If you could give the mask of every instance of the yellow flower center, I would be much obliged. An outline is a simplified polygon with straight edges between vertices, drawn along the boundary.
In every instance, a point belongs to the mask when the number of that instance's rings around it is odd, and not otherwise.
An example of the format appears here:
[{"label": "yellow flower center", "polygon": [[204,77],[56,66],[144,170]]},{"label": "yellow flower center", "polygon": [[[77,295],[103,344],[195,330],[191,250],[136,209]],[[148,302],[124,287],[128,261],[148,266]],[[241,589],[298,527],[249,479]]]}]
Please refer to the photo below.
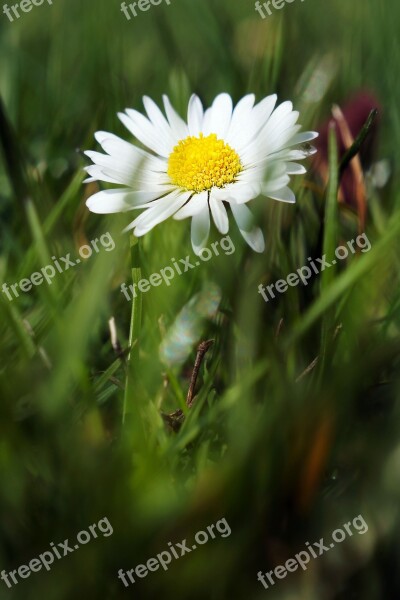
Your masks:
[{"label": "yellow flower center", "polygon": [[168,174],[173,184],[185,189],[197,192],[208,190],[215,186],[220,188],[234,181],[236,176],[241,172],[242,168],[239,155],[227,144],[223,141],[218,139],[216,134],[212,134],[205,137],[201,132],[199,137],[190,136],[178,143],[170,154],[168,162]]}]

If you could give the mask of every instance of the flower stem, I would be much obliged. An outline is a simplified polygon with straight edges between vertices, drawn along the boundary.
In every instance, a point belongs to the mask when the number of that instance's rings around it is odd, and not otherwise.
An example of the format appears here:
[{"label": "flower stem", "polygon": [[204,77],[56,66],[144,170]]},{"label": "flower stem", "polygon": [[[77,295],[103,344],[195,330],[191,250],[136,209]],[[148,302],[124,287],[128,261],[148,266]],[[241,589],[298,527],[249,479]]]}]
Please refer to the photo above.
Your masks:
[{"label": "flower stem", "polygon": [[[122,423],[125,424],[128,403],[132,398],[133,385],[136,377],[139,371],[138,367],[139,359],[139,341],[142,319],[142,296],[140,293],[135,295],[132,299],[129,339],[129,352],[126,365],[126,380],[123,409],[122,418]],[[141,278],[140,255],[140,247],[138,238],[132,235],[130,240],[131,258],[131,271],[132,275],[133,289],[137,289],[137,285]]]}]

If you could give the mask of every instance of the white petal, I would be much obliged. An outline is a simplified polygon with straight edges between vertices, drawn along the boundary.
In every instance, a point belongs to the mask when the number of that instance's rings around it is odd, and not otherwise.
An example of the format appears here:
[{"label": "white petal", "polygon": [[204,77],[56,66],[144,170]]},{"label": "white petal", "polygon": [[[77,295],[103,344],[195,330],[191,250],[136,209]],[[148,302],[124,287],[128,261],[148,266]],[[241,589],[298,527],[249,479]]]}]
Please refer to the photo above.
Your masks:
[{"label": "white petal", "polygon": [[92,160],[94,164],[100,167],[104,175],[112,180],[116,183],[122,184],[127,186],[134,187],[136,178],[143,163],[146,159],[136,160],[136,158],[127,155],[118,159],[108,155],[92,151],[85,151],[85,154]]},{"label": "white petal", "polygon": [[200,100],[197,96],[193,94],[190,99],[188,109],[188,126],[189,132],[191,136],[198,136],[202,130],[203,122],[203,109],[202,104]]},{"label": "white petal", "polygon": [[91,177],[94,180],[128,186],[133,190],[152,191],[160,191],[160,196],[163,195],[163,191],[166,192],[172,187],[169,177],[165,174],[148,171],[129,172],[125,173],[120,169],[116,170],[108,167],[104,167],[94,164],[83,168]]},{"label": "white petal", "polygon": [[166,165],[165,161],[126,141],[113,134],[105,132],[99,131],[95,133],[95,137],[102,147],[105,152],[111,156],[120,160],[133,160],[139,163],[145,158],[146,160],[146,166],[155,171],[166,171]]},{"label": "white petal", "polygon": [[178,114],[172,106],[170,102],[168,97],[164,94],[163,99],[164,105],[167,117],[174,135],[180,140],[184,139],[189,136],[189,130],[186,124],[182,118]]},{"label": "white petal", "polygon": [[192,217],[191,226],[191,239],[193,250],[196,255],[199,255],[201,251],[205,246],[207,242],[209,234],[210,228],[210,217],[208,205],[206,205],[201,211]]},{"label": "white petal", "polygon": [[299,113],[295,111],[279,119],[274,118],[277,109],[260,133],[258,137],[259,146],[261,144],[265,152],[270,154],[279,150],[289,143],[290,139],[299,131],[300,125],[294,126],[298,119]]},{"label": "white petal", "polygon": [[251,212],[244,204],[238,205],[232,203],[231,207],[233,215],[241,234],[250,247],[256,252],[261,253],[265,250],[265,243],[263,234],[260,228],[254,226],[253,224],[254,220]]},{"label": "white petal", "polygon": [[120,182],[110,176],[105,174],[100,166],[94,164],[84,168],[84,170],[91,176],[83,182],[86,183],[92,181],[101,181],[109,183],[119,184]]},{"label": "white petal", "polygon": [[293,126],[293,123],[298,117],[297,113],[293,113],[285,122],[276,123],[274,127],[270,129],[269,122],[264,128],[261,133],[257,135],[253,142],[247,146],[241,154],[241,159],[243,164],[250,165],[257,164],[257,162],[264,160],[269,156],[273,156],[283,148],[287,147],[290,141],[300,128],[300,125]]},{"label": "white petal", "polygon": [[135,192],[128,189],[112,189],[110,190],[103,190],[93,195],[86,201],[86,205],[89,209],[92,212],[100,214],[108,214],[127,211],[132,209],[144,202],[154,199],[155,195],[145,192]]},{"label": "white petal", "polygon": [[147,96],[143,96],[143,103],[149,119],[156,127],[160,127],[169,131],[170,127],[168,122],[157,105],[151,98]]},{"label": "white petal", "polygon": [[136,170],[127,168],[123,165],[116,168],[110,166],[95,164],[84,168],[90,175],[100,181],[119,184],[132,188],[133,190],[154,191],[164,188],[169,188],[173,187],[167,174],[153,172],[148,170]]},{"label": "white petal", "polygon": [[275,107],[277,100],[277,95],[273,94],[265,98],[260,102],[253,108],[253,114],[254,116],[260,124],[260,129],[267,122],[271,115]]},{"label": "white petal", "polygon": [[305,132],[299,133],[290,141],[291,146],[308,142],[318,137],[320,135],[316,132],[310,131],[309,132]]},{"label": "white petal", "polygon": [[295,195],[291,189],[287,187],[285,187],[281,189],[274,192],[268,192],[268,197],[269,197],[276,200],[288,203],[295,203],[296,201]]},{"label": "white petal", "polygon": [[228,140],[229,136],[235,133],[237,129],[242,129],[245,124],[247,119],[253,108],[255,100],[255,94],[249,94],[245,96],[238,102],[233,111],[231,122],[227,136]]},{"label": "white petal", "polygon": [[293,109],[293,104],[289,101],[285,101],[278,106],[272,113],[270,117],[267,122],[271,126],[276,124],[286,119],[291,113]]},{"label": "white petal", "polygon": [[280,160],[284,162],[287,161],[291,162],[292,161],[302,160],[308,156],[308,153],[300,150],[293,150],[287,147],[275,153],[269,158],[276,162],[280,161]]},{"label": "white petal", "polygon": [[230,184],[221,189],[213,188],[212,193],[218,200],[230,202],[233,201],[239,203],[245,203],[257,197],[261,191],[261,183],[259,182],[250,184],[245,182],[244,184],[236,183]]},{"label": "white petal", "polygon": [[242,172],[237,175],[236,181],[239,183],[255,184],[259,183],[262,179],[266,170],[265,163],[260,163],[256,165],[256,166],[244,169]]},{"label": "white petal", "polygon": [[138,112],[132,109],[126,109],[127,114],[119,113],[118,116],[122,122],[133,135],[143,144],[159,155],[164,157],[168,157],[170,153],[170,146],[165,141],[149,120]]},{"label": "white petal", "polygon": [[159,108],[153,100],[147,96],[143,96],[143,103],[148,116],[150,120],[153,124],[156,129],[160,131],[165,139],[165,141],[169,143],[170,147],[170,152],[172,149],[177,142],[179,138],[173,136],[170,125],[167,120],[164,116]]},{"label": "white petal", "polygon": [[204,131],[209,131],[209,125],[211,121],[211,116],[212,116],[211,112],[212,110],[210,106],[204,113],[202,126],[202,130],[201,130],[204,134]]},{"label": "white petal", "polygon": [[122,155],[126,153],[135,157],[148,155],[144,150],[140,149],[129,142],[111,133],[102,131],[97,131],[95,134],[95,138],[102,147],[105,152],[110,155],[117,154],[117,155],[121,154]]},{"label": "white petal", "polygon": [[190,192],[183,193],[179,190],[175,190],[163,198],[162,198],[151,203],[148,208],[131,223],[126,229],[127,230],[134,228],[134,235],[140,237],[152,229],[157,225],[171,216],[184,205],[190,196]]},{"label": "white petal", "polygon": [[218,200],[211,192],[210,205],[211,213],[215,224],[219,232],[224,235],[229,232],[229,221],[226,209],[222,201]]},{"label": "white petal", "polygon": [[286,164],[286,169],[288,174],[295,175],[299,175],[304,174],[307,172],[306,168],[302,165],[298,163],[289,162],[287,163]]},{"label": "white petal", "polygon": [[257,139],[257,135],[261,128],[264,122],[257,117],[254,108],[251,108],[253,100],[253,95],[249,96],[245,96],[246,101],[242,106],[240,101],[237,106],[238,112],[234,111],[232,119],[232,124],[227,136],[227,141],[238,153],[242,159],[243,152],[249,144],[253,143]]},{"label": "white petal", "polygon": [[94,136],[98,143],[102,144],[103,140],[108,139],[106,138],[118,137],[113,134],[109,132],[101,131],[102,130],[95,132]]},{"label": "white petal", "polygon": [[[286,186],[290,180],[286,167],[286,163],[282,161],[267,161],[243,172],[242,178],[238,178],[238,183],[247,183],[249,188],[255,191],[253,198],[262,193],[266,196],[269,191],[273,192]],[[238,197],[236,201],[240,202],[242,198]]]},{"label": "white petal", "polygon": [[[264,169],[263,180],[265,184],[271,181],[279,179],[283,177],[287,177],[286,165],[284,161],[280,161],[268,159],[264,164]],[[280,187],[284,187],[285,183]]]},{"label": "white petal", "polygon": [[208,193],[209,192],[205,191],[200,193],[194,194],[192,198],[175,214],[173,218],[177,220],[181,220],[195,215],[202,211],[206,207],[208,207]]},{"label": "white petal", "polygon": [[231,209],[236,222],[240,230],[248,232],[254,228],[254,218],[250,210],[244,205],[239,205],[235,203],[231,203]]},{"label": "white petal", "polygon": [[265,146],[267,150],[268,154],[272,154],[287,146],[291,139],[300,129],[300,124],[295,126],[290,126],[286,129],[282,129],[278,128],[273,132],[270,133],[268,137],[265,138]]},{"label": "white petal", "polygon": [[257,253],[263,253],[265,249],[265,241],[264,236],[262,231],[259,227],[255,227],[249,232],[241,231],[242,236],[250,247]]},{"label": "white petal", "polygon": [[119,158],[98,152],[88,150],[83,153],[90,158],[94,164],[96,164],[102,167],[107,167],[117,169],[121,166],[121,163],[123,163],[123,168],[134,170],[143,162],[143,158],[141,161],[135,160],[135,158],[123,156],[124,157]]},{"label": "white petal", "polygon": [[262,134],[266,136],[266,132],[271,132],[278,128],[286,129],[288,126],[288,122],[292,117],[293,114],[295,117],[294,121],[295,123],[298,117],[298,112],[292,111],[293,107],[292,103],[290,101],[286,101],[281,104],[274,110],[262,129]]},{"label": "white petal", "polygon": [[205,121],[203,127],[203,132],[205,136],[216,133],[219,139],[224,139],[228,131],[231,122],[232,114],[232,100],[229,94],[224,93],[217,96],[207,114],[207,122]]},{"label": "white petal", "polygon": [[260,127],[260,121],[255,117],[253,109],[255,98],[254,94],[250,94],[243,97],[236,106],[233,112],[230,126],[226,136],[226,142],[240,154],[245,147],[254,137]]},{"label": "white petal", "polygon": [[290,181],[290,177],[286,174],[284,176],[274,179],[270,179],[262,185],[262,192],[264,195],[268,195],[284,188]]}]

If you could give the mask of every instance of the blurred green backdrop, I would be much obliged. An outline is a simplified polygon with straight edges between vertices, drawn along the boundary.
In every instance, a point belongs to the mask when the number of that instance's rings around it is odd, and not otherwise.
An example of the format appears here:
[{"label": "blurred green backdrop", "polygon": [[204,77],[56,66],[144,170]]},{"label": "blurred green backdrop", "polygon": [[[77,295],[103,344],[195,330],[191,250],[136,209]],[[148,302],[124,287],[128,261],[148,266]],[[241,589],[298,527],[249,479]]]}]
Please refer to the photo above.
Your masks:
[{"label": "blurred green backdrop", "polygon": [[[0,568],[9,572],[99,520],[108,517],[114,534],[96,539],[10,589],[0,581],[0,599],[145,598],[210,599],[271,597],[284,600],[389,599],[399,597],[400,463],[398,372],[400,341],[399,236],[400,231],[399,148],[399,4],[394,0],[296,1],[262,21],[251,0],[170,0],[127,21],[117,0],[53,0],[12,22],[0,15],[0,76],[2,161],[0,165],[0,284],[16,282],[49,263],[49,256],[77,255],[79,246],[109,231],[117,243],[114,252],[103,252],[12,302],[0,294],[0,409],[1,523]],[[253,254],[232,231],[236,253],[220,256],[144,296],[144,310],[135,385],[129,394],[127,419],[122,427],[126,355],[115,356],[107,322],[114,316],[122,349],[128,346],[130,307],[119,287],[130,280],[129,236],[119,233],[128,222],[126,216],[90,216],[83,201],[97,188],[83,186],[84,149],[96,148],[93,132],[104,129],[128,137],[115,114],[126,107],[140,109],[144,93],[159,101],[166,92],[182,115],[193,91],[209,104],[218,92],[228,91],[236,101],[248,91],[260,98],[277,91],[280,100],[292,99],[305,128],[315,128],[330,115],[332,102],[342,106],[360,89],[372,90],[381,106],[379,138],[374,145],[374,161],[384,160],[391,177],[378,189],[371,174],[367,177],[367,232],[373,247],[370,253],[348,258],[337,270],[266,304],[256,290],[260,282],[273,282],[358,234],[358,212],[331,196],[329,217],[324,183],[315,171],[293,183],[299,202],[291,207],[260,199],[254,205],[268,244],[263,256]],[[268,571],[361,513],[370,527],[365,535],[354,537],[266,591],[257,580],[257,571]],[[163,551],[169,542],[179,542],[225,517],[233,531],[230,537],[217,539],[126,589],[117,577],[118,568],[130,569]],[[190,253],[188,223],[170,221],[146,236],[141,247],[141,264],[145,276]],[[194,409],[186,411],[184,403],[199,341],[214,339],[201,370]],[[171,327],[178,336],[194,335],[183,362],[162,362],[159,348],[172,343]],[[178,433],[169,430],[162,416],[182,407],[188,415]],[[196,300],[218,304],[209,319],[200,314]]]}]

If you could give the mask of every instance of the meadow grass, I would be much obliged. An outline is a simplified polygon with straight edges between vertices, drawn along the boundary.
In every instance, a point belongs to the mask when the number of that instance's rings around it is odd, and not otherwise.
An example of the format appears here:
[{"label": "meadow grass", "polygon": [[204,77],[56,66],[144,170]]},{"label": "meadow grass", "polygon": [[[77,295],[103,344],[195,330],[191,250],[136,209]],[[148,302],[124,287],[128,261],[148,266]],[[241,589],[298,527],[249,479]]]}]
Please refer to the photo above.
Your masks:
[{"label": "meadow grass", "polygon": [[[367,0],[296,3],[263,22],[250,1],[175,0],[126,21],[117,2],[54,1],[12,23],[0,18],[0,73],[2,161],[0,165],[0,284],[17,282],[51,262],[51,256],[77,256],[79,247],[109,231],[117,244],[113,252],[101,252],[13,301],[0,293],[0,448],[2,513],[0,563],[8,572],[106,515],[114,529],[113,536],[92,541],[53,566],[51,571],[34,574],[10,590],[1,582],[0,598],[63,600],[78,597],[112,599],[127,596],[208,599],[272,597],[277,599],[386,598],[396,561],[394,551],[399,528],[398,368],[400,345],[399,233],[400,207],[398,152],[400,138],[397,24],[400,16],[398,3]],[[257,291],[259,283],[271,283],[307,264],[307,257],[333,256],[334,248],[360,234],[357,211],[337,200],[339,158],[334,135],[330,140],[328,186],[313,172],[293,183],[298,202],[291,207],[260,198],[254,205],[268,245],[263,255],[255,255],[231,227],[235,253],[218,256],[142,296],[141,327],[131,323],[131,305],[120,292],[121,283],[146,276],[191,253],[188,222],[167,221],[142,239],[131,262],[131,238],[120,231],[128,224],[127,215],[89,215],[84,202],[98,184],[83,185],[84,149],[95,148],[94,131],[105,130],[126,136],[115,114],[127,106],[140,109],[143,93],[159,101],[166,92],[182,114],[192,91],[209,103],[218,92],[227,91],[237,100],[251,90],[260,98],[274,92],[293,101],[305,129],[314,128],[330,115],[332,102],[343,106],[356,90],[370,88],[380,100],[379,141],[374,148],[374,161],[386,159],[391,171],[387,184],[378,190],[368,178],[366,231],[372,251],[351,256],[306,285],[294,287],[266,304]],[[295,573],[266,592],[255,577],[294,555],[306,541],[317,540],[361,513],[370,527],[365,537],[352,537],[301,575]],[[168,542],[189,538],[224,516],[232,529],[231,537],[212,541],[164,571],[155,572],[126,592],[117,576],[118,568],[132,568],[163,550]],[[201,365],[192,409],[185,403],[199,342],[212,339],[213,343]],[[121,351],[114,351],[110,340],[109,319],[114,317]],[[165,416],[179,410],[183,416],[174,431]]]}]

